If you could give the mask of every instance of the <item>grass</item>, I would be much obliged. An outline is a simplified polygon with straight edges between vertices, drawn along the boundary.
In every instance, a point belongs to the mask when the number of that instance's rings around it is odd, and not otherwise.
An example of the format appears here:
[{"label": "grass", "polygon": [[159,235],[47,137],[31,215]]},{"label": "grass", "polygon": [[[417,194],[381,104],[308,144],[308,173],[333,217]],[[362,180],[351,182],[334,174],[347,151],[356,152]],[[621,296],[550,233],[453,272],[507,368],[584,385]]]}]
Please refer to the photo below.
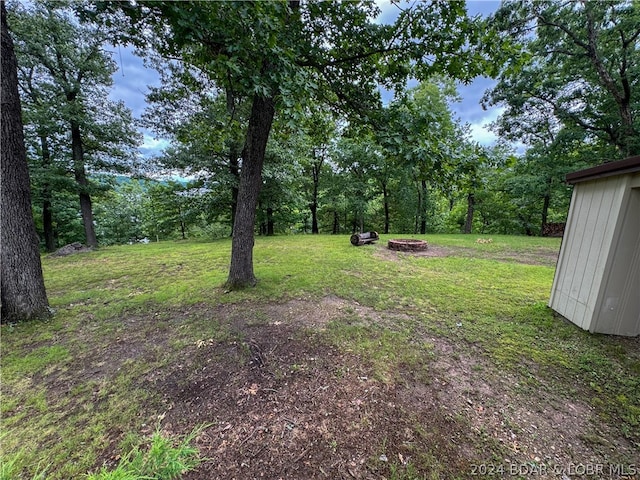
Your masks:
[{"label": "grass", "polygon": [[[370,363],[381,382],[394,383],[402,370],[423,376],[434,357],[433,345],[424,338],[437,335],[474,348],[492,363],[540,389],[585,395],[602,421],[617,425],[630,442],[640,443],[640,359],[630,345],[610,337],[588,334],[557,318],[546,306],[554,273],[552,258],[559,248],[559,239],[493,236],[490,243],[476,243],[477,236],[427,235],[429,244],[452,251],[445,257],[388,256],[382,246],[389,237],[383,235],[379,246],[352,247],[347,236],[257,237],[254,256],[258,287],[246,291],[225,293],[223,286],[228,268],[230,241],[165,243],[108,247],[92,253],[65,257],[44,257],[43,264],[48,295],[56,315],[48,322],[2,326],[2,468],[22,473],[17,478],[37,478],[46,465],[51,478],[75,478],[99,468],[106,452],[114,451],[113,439],[129,434],[152,435],[149,418],[140,417],[142,406],[162,417],[162,402],[145,388],[141,379],[150,378],[175,362],[183,348],[203,342],[233,339],[235,334],[213,308],[225,304],[241,305],[259,318],[258,305],[296,299],[318,299],[329,294],[369,309],[377,317],[366,323],[347,310],[329,323],[319,338]],[[424,478],[414,467],[394,467],[391,478]],[[117,358],[117,363],[107,364],[100,358]]]},{"label": "grass", "polygon": [[178,442],[165,436],[157,429],[148,441],[149,445],[135,445],[121,457],[115,468],[102,467],[98,472],[88,475],[86,480],[138,480],[151,479],[174,480],[180,478],[182,474],[194,469],[202,460],[197,449],[192,444],[195,438],[203,428],[202,426],[195,429]]},{"label": "grass", "polygon": [[[86,475],[87,480],[146,480],[153,479],[172,480],[179,479],[185,473],[195,468],[202,460],[197,449],[192,444],[196,436],[200,433],[204,426],[197,428],[180,440],[168,438],[157,429],[148,440],[143,439],[137,440],[120,458],[117,464],[112,468],[104,466],[97,472]],[[0,480],[9,480],[22,477],[21,472],[18,467],[23,451],[13,457],[10,461],[0,460]],[[39,464],[33,473],[28,475],[31,480],[43,480],[47,478],[47,467],[42,468]]]}]

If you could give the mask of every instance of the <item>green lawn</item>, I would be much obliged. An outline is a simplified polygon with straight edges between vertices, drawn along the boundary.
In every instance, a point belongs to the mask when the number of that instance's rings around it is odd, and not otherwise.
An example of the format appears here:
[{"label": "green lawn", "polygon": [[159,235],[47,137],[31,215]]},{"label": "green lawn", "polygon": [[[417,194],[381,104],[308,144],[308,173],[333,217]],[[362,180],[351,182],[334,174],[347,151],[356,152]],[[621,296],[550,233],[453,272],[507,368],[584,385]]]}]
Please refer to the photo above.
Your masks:
[{"label": "green lawn", "polygon": [[[383,236],[379,244],[353,248],[347,236],[258,236],[254,251],[257,288],[239,292],[224,291],[231,241],[166,243],[110,247],[92,253],[43,259],[46,286],[55,315],[49,322],[2,326],[2,434],[3,478],[33,478],[38,471],[46,470],[51,478],[75,478],[101,466],[104,452],[149,437],[157,426],[148,414],[161,402],[140,378],[160,378],[200,341],[232,346],[244,334],[232,328],[231,312],[241,312],[259,325],[266,309],[291,302],[317,302],[324,298],[341,299],[341,314],[330,318],[323,329],[308,329],[307,337],[357,357],[381,386],[399,383],[408,370],[427,385],[436,359],[447,360],[436,347],[440,340],[483,359],[474,368],[487,370],[489,381],[499,372],[518,378],[513,395],[531,391],[547,393],[560,401],[578,396],[600,421],[637,452],[640,440],[640,357],[637,340],[587,334],[556,316],[547,306],[560,239],[492,235],[490,243],[478,243],[479,236],[447,235],[409,236],[426,239],[441,256],[418,256],[392,253],[383,247],[390,236]],[[404,467],[390,463],[387,478],[425,478],[432,465],[443,462],[432,451]],[[360,309],[366,309],[368,317],[385,320],[376,323],[354,321]]]}]

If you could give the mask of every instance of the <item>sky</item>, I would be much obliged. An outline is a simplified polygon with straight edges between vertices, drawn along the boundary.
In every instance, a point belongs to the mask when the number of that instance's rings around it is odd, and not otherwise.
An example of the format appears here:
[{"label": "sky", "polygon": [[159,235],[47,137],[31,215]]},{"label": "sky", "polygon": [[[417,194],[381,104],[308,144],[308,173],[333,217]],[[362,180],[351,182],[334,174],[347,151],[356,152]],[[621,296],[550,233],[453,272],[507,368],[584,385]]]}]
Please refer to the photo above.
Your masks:
[{"label": "sky", "polygon": [[[114,84],[109,98],[116,100],[121,100],[132,110],[134,117],[140,118],[144,112],[146,105],[145,97],[149,86],[158,86],[160,83],[158,74],[154,69],[145,67],[141,58],[134,55],[131,49],[124,47],[113,47],[113,58],[119,67],[113,76]],[[458,89],[461,101],[451,105],[452,110],[462,123],[469,125],[472,139],[482,145],[488,146],[493,144],[498,138],[487,128],[488,124],[496,119],[502,110],[498,107],[490,108],[486,111],[481,108],[480,101],[485,91],[490,88],[495,82],[489,78],[479,77],[467,85],[459,84]],[[146,157],[157,155],[170,144],[166,139],[159,138],[151,131],[143,130],[144,140],[139,149],[141,156]],[[467,10],[471,16],[480,15],[485,16],[495,11],[500,6],[500,1],[486,0],[467,1]],[[397,10],[389,0],[379,0],[378,4],[383,12],[381,16],[382,21],[391,18]]]}]

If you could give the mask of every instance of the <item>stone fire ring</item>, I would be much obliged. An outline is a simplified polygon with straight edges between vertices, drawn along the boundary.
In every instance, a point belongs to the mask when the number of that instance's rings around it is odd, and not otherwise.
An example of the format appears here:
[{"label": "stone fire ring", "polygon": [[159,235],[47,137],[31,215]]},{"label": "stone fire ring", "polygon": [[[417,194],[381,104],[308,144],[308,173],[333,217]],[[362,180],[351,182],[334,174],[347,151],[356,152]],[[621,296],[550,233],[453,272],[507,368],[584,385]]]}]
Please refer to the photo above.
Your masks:
[{"label": "stone fire ring", "polygon": [[403,251],[407,251],[411,252],[427,250],[428,246],[427,242],[422,240],[410,239],[394,239],[388,241],[388,247],[390,250]]}]

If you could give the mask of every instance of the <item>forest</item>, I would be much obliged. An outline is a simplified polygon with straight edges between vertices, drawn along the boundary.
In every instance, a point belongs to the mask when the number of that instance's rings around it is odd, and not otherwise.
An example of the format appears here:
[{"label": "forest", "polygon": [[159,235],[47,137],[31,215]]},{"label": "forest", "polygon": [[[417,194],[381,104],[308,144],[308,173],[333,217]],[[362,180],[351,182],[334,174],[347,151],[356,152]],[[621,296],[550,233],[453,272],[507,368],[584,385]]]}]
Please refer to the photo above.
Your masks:
[{"label": "forest", "polygon": [[[328,5],[272,3],[267,5],[213,4],[92,4],[36,1],[29,4],[8,2],[9,24],[15,43],[31,182],[33,212],[42,249],[50,251],[77,240],[90,246],[185,238],[213,238],[232,235],[243,161],[255,98],[269,99],[273,106],[259,183],[251,187],[255,192],[255,234],[360,232],[541,234],[544,224],[565,221],[571,190],[564,182],[565,173],[639,153],[638,126],[638,11],[632,2],[505,2],[490,18],[468,18],[463,1],[399,6],[395,25],[376,25],[377,5],[371,2]],[[125,104],[108,99],[118,61],[107,45],[132,44],[161,75],[162,85],[151,90],[144,118],[135,119]],[[458,97],[456,81],[467,81],[477,75],[493,76],[498,81],[483,102],[505,108],[492,127],[501,139],[490,147],[479,145],[449,107]],[[138,155],[144,127],[172,141],[161,155],[146,159]],[[394,93],[390,101],[381,102],[381,86]],[[294,22],[298,31],[284,28]]]}]

